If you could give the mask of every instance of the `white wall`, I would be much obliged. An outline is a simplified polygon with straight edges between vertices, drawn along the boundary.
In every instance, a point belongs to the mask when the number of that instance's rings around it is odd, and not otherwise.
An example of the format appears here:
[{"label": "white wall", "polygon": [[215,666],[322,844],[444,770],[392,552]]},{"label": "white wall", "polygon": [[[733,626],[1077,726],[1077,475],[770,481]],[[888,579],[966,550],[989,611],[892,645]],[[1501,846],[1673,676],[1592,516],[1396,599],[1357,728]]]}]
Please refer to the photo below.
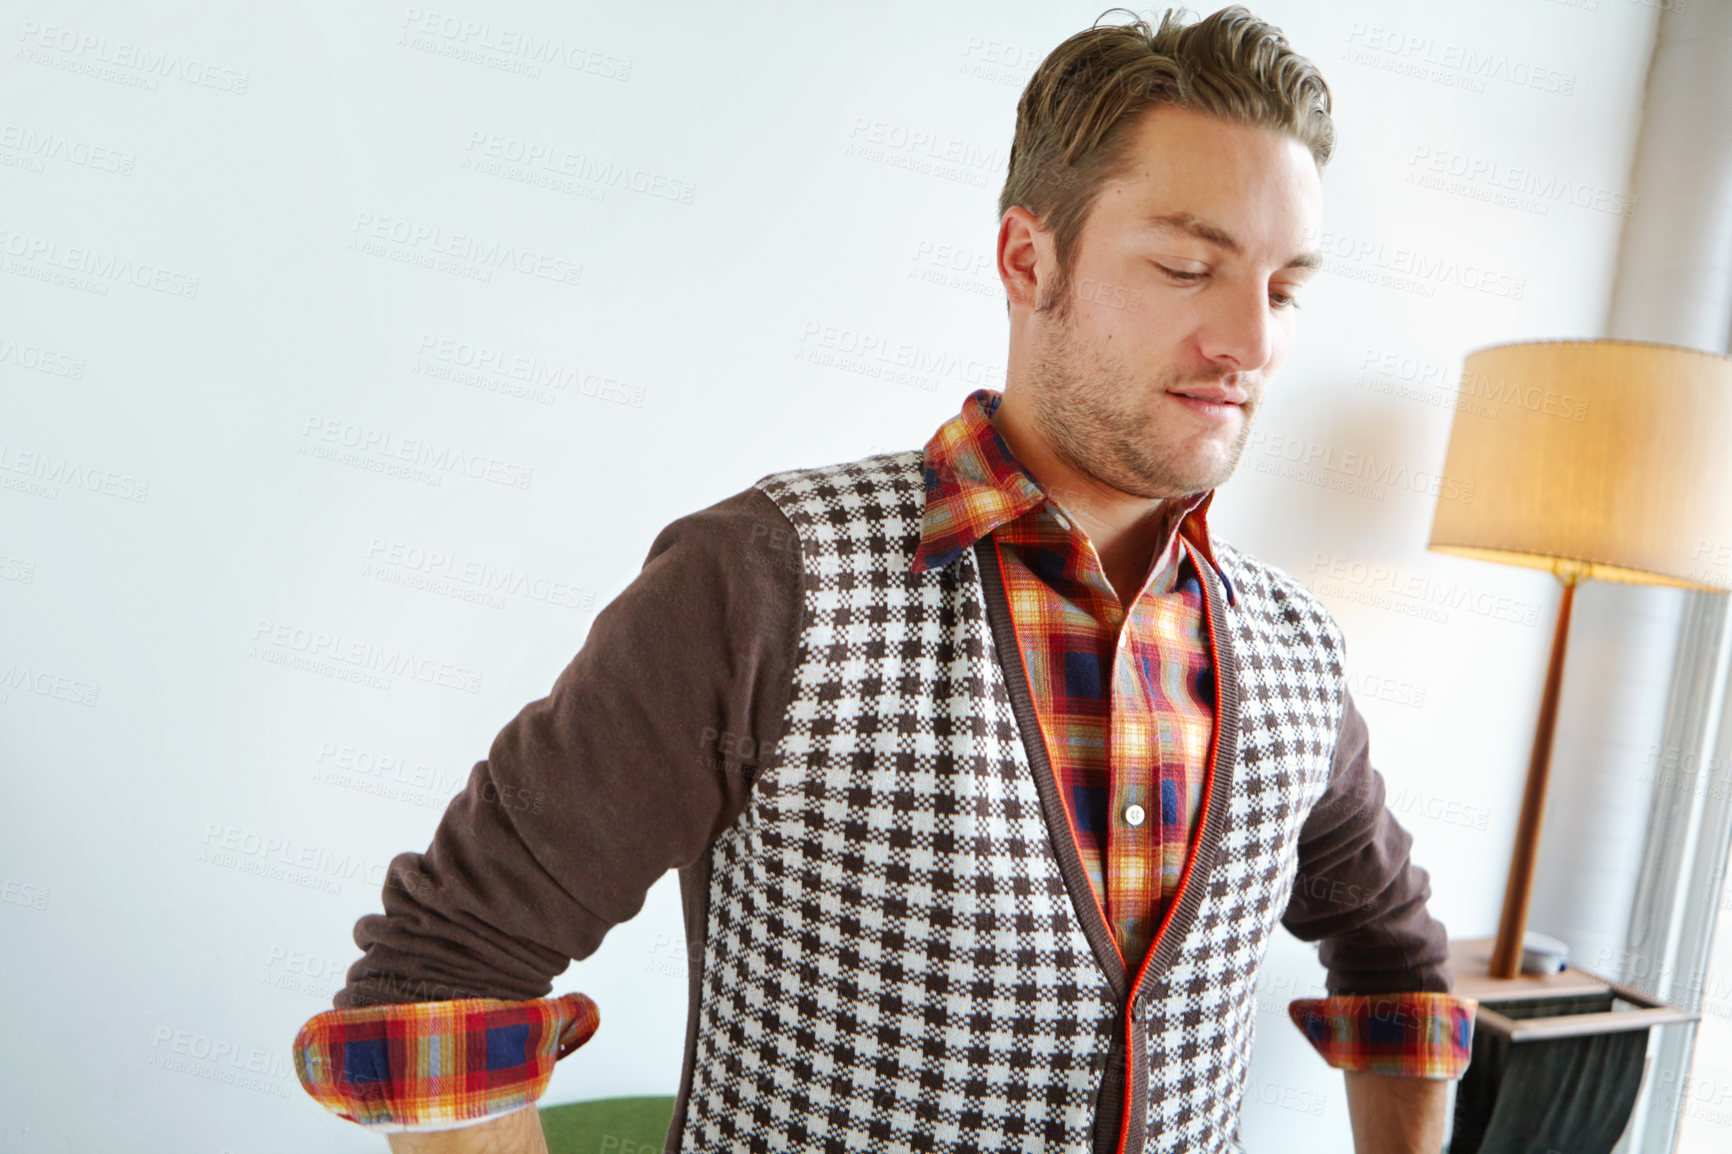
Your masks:
[{"label": "white wall", "polygon": [[[1,956],[0,1148],[21,1153],[99,1149],[264,1152],[382,1149],[381,1142],[327,1116],[298,1088],[287,1054],[300,1022],[329,1005],[391,855],[424,847],[442,808],[503,723],[553,684],[599,609],[628,582],[660,527],[777,469],[920,445],[977,384],[1001,386],[1007,331],[990,249],[1020,83],[1049,48],[1099,15],[1102,4],[654,5],[654,19],[615,5],[276,5],[251,11],[61,1],[10,6],[0,81],[0,871]],[[1325,178],[1328,272],[1307,292],[1298,339],[1239,472],[1215,505],[1218,532],[1315,587],[1343,624],[1374,755],[1434,880],[1436,912],[1462,937],[1493,932],[1557,595],[1550,576],[1431,555],[1424,549],[1463,353],[1510,339],[1597,335],[1605,315],[1655,8],[1628,0],[1278,3],[1258,8],[1323,67],[1336,95],[1340,149]],[[598,999],[602,1030],[558,1068],[546,1102],[676,1091],[686,1005],[673,877],[653,889],[644,912],[555,984]],[[1244,1135],[1252,1152],[1346,1149],[1341,1083],[1286,1021],[1285,1002],[1321,986],[1312,948],[1283,937],[1271,952]],[[297,665],[280,626],[449,667],[432,681],[399,674],[372,684]],[[322,430],[456,449],[494,477],[391,475],[383,452],[322,460]],[[515,396],[508,375],[460,366],[476,350],[545,366],[568,385]],[[502,44],[533,36],[565,45],[575,66],[516,71]],[[551,165],[625,172],[613,187],[489,157],[543,147]],[[525,576],[525,590],[475,602],[466,572]],[[878,375],[902,349],[937,369],[900,384]],[[891,352],[828,363],[830,333]],[[521,253],[529,273],[458,255],[498,245]],[[1404,481],[1370,483],[1345,453],[1389,463]]]}]

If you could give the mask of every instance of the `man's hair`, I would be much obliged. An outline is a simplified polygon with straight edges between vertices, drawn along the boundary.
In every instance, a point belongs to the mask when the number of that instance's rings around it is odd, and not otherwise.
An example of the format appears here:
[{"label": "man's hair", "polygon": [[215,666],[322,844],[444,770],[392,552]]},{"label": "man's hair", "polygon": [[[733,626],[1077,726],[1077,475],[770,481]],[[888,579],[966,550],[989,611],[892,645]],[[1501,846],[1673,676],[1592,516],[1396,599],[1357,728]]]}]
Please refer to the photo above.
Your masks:
[{"label": "man's hair", "polygon": [[1235,4],[1192,24],[1183,24],[1184,9],[1167,10],[1157,29],[1125,8],[1109,9],[1136,17],[1132,23],[1091,27],[1064,40],[1039,65],[1020,97],[1006,181],[999,198],[999,218],[1014,204],[1027,208],[1054,234],[1058,271],[1046,308],[1057,300],[1062,314],[1083,226],[1102,185],[1125,174],[1129,128],[1148,109],[1172,105],[1285,132],[1309,147],[1319,169],[1327,163],[1334,146],[1330,91],[1316,65],[1290,49],[1280,30]]}]

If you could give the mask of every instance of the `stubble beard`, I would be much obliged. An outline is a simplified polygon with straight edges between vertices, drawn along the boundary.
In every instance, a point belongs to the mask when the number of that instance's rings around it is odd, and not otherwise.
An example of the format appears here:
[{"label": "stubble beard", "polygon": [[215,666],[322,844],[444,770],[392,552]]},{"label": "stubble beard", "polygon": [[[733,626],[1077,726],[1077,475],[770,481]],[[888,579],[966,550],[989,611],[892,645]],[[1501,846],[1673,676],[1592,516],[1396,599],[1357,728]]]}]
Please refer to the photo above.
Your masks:
[{"label": "stubble beard", "polygon": [[1042,311],[1052,323],[1053,337],[1044,342],[1033,363],[1030,381],[1039,397],[1032,419],[1056,454],[1074,471],[1112,489],[1150,499],[1186,496],[1214,488],[1231,477],[1245,447],[1257,404],[1255,396],[1245,403],[1237,434],[1219,464],[1163,439],[1158,419],[1136,407],[1158,393],[1188,384],[1219,381],[1223,374],[1213,369],[1170,375],[1149,392],[1118,357],[1079,339],[1067,292],[1059,291]]}]

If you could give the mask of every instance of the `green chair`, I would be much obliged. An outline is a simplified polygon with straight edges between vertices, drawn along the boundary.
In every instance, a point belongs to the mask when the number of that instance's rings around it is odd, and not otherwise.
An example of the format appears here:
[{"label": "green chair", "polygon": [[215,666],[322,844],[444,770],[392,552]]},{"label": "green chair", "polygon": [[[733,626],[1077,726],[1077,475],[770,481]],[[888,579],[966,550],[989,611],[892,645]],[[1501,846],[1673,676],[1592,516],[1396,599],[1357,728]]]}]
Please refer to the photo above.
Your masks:
[{"label": "green chair", "polygon": [[550,1154],[660,1154],[664,1146],[676,1099],[669,1097],[629,1097],[580,1102],[541,1108],[538,1113]]}]

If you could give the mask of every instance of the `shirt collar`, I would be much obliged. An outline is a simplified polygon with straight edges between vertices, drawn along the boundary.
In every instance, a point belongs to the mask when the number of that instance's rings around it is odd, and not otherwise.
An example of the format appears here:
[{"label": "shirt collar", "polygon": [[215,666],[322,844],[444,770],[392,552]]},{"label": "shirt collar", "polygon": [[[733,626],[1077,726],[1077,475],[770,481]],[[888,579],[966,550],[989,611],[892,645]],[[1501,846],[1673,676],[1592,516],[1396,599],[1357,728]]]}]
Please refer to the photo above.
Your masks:
[{"label": "shirt collar", "polygon": [[[994,529],[1044,505],[1048,499],[1043,487],[1018,461],[989,419],[1003,397],[999,390],[980,387],[965,397],[959,414],[943,423],[925,445],[924,480],[926,497],[920,542],[910,565],[910,572],[944,568]],[[1179,532],[1220,576],[1229,604],[1237,604],[1233,585],[1214,557],[1206,517],[1216,491],[1212,489],[1188,499],[1191,504],[1179,526]]]}]

